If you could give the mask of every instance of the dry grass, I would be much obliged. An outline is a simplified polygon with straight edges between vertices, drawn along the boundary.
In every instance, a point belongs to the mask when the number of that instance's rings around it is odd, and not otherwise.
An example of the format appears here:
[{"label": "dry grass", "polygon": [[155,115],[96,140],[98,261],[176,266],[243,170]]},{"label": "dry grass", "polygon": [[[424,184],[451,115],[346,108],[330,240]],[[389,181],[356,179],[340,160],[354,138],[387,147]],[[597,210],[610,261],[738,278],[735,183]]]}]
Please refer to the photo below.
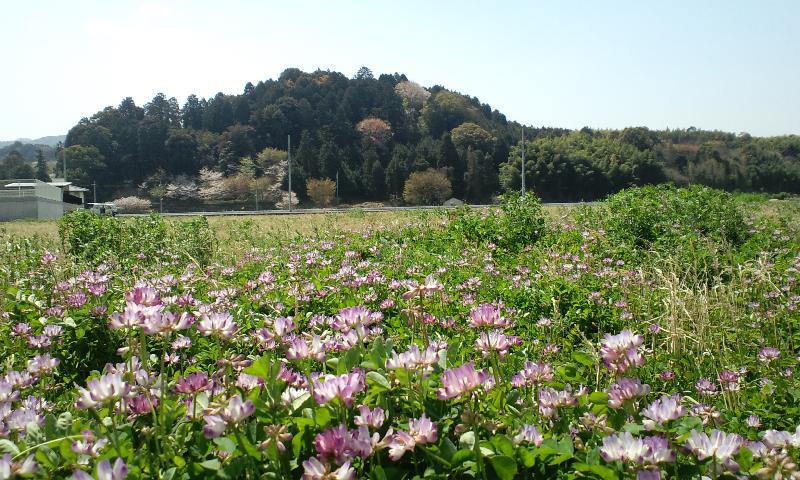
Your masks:
[{"label": "dry grass", "polygon": [[[208,217],[209,223],[221,241],[236,241],[236,235],[241,234],[243,230],[249,230],[254,234],[287,238],[299,235],[308,235],[321,230],[339,230],[363,232],[386,228],[399,228],[406,224],[424,219],[431,219],[441,214],[434,210],[377,212],[365,212],[358,210],[344,213],[289,215],[215,216]],[[38,236],[54,241],[58,239],[58,228],[56,220],[18,220],[0,224],[0,233],[23,237]],[[569,213],[570,206],[545,206],[545,211],[555,220]],[[186,220],[192,217],[178,217]]]},{"label": "dry grass", "polygon": [[[353,210],[353,212],[322,214],[285,215],[221,216],[207,216],[209,224],[221,241],[236,241],[238,235],[245,231],[258,235],[289,238],[299,235],[309,235],[322,230],[339,230],[365,232],[383,228],[398,228],[409,223],[415,223],[420,220],[436,218],[441,214],[436,211],[414,211],[368,212]],[[0,224],[0,233],[20,237],[40,236],[53,241],[58,240],[58,224],[56,220],[18,220]],[[188,220],[193,217],[171,217],[171,220]]]},{"label": "dry grass", "polygon": [[41,236],[50,239],[57,240],[58,232],[57,221],[53,220],[15,220],[15,221],[0,223],[0,232],[11,235],[28,237],[33,236]]}]

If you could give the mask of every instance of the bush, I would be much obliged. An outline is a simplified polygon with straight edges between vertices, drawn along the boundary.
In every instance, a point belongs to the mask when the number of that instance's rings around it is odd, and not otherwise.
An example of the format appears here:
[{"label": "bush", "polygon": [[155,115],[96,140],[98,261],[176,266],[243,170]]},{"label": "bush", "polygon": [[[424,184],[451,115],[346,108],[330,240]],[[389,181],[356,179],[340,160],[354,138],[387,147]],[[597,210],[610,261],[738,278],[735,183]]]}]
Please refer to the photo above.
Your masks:
[{"label": "bush", "polygon": [[457,211],[455,219],[448,224],[448,232],[454,236],[482,243],[492,243],[507,250],[519,250],[538,241],[544,235],[546,223],[540,200],[533,194],[529,193],[523,196],[516,193],[511,193],[501,197],[501,204],[499,209],[484,210],[476,210],[466,207]]},{"label": "bush", "polygon": [[309,179],[307,182],[307,195],[316,206],[325,207],[332,205],[336,197],[336,183],[328,178],[323,179]]},{"label": "bush", "polygon": [[683,237],[695,235],[705,239],[737,245],[743,243],[748,235],[748,228],[744,209],[734,196],[724,191],[698,186],[679,188],[669,185],[660,185],[626,189],[608,198],[607,202],[608,214],[603,222],[606,230],[614,240],[622,244],[639,248],[664,247],[679,245]]},{"label": "bush", "polygon": [[99,263],[110,256],[114,252],[120,252],[122,248],[123,232],[122,223],[118,218],[98,215],[88,210],[77,210],[72,212],[65,214],[59,222],[59,234],[64,251],[68,253],[75,258],[85,260],[91,263]]},{"label": "bush", "polygon": [[201,265],[206,265],[210,264],[216,248],[216,239],[213,232],[209,226],[207,218],[201,216],[188,221],[180,221],[172,224],[173,230],[171,235],[173,248],[180,254]]},{"label": "bush", "polygon": [[122,220],[114,217],[96,215],[92,211],[78,210],[65,215],[59,222],[59,233],[64,251],[74,258],[94,265],[109,261],[116,262],[124,265],[149,264],[166,261],[184,264],[193,261],[204,265],[210,262],[215,248],[215,238],[204,216],[190,221],[168,223],[160,216],[155,214],[145,217]]},{"label": "bush", "polygon": [[227,198],[235,199],[241,201],[251,199],[255,193],[255,189],[253,185],[255,179],[245,174],[238,174],[227,177],[223,179],[224,190]]},{"label": "bush", "polygon": [[411,174],[405,184],[403,195],[404,200],[408,203],[414,205],[440,205],[452,195],[452,188],[451,183],[446,174],[439,170],[430,169],[422,172],[415,172]]},{"label": "bush", "polygon": [[123,197],[113,201],[114,205],[118,208],[121,213],[145,213],[151,209],[151,203],[149,200],[134,196],[130,196],[128,197]]}]

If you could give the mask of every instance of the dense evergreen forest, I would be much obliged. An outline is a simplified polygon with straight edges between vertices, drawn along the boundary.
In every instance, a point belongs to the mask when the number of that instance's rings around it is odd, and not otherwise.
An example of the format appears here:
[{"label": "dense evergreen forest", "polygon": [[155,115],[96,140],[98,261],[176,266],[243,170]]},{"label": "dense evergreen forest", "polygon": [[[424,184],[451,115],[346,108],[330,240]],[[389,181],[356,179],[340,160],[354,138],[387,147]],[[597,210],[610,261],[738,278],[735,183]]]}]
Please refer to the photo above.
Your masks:
[{"label": "dense evergreen forest", "polygon": [[[473,202],[485,201],[495,194],[520,187],[521,139],[523,125],[508,120],[502,113],[479,100],[439,86],[424,88],[400,74],[374,76],[368,68],[361,68],[352,79],[332,70],[306,73],[294,68],[285,70],[278,79],[246,84],[241,95],[217,94],[208,100],[191,94],[181,106],[177,100],[160,94],[141,107],[130,98],[80,121],[67,135],[65,147],[57,150],[59,174],[66,154],[69,179],[82,186],[97,182],[99,194],[111,198],[129,195],[190,201],[229,198],[247,199],[256,191],[286,189],[285,171],[287,140],[291,136],[293,161],[292,190],[305,200],[309,179],[338,179],[338,193],[344,202],[402,200],[404,186],[411,173],[438,169],[449,178],[453,196]],[[526,184],[545,200],[593,200],[628,186],[669,181],[679,184],[698,183],[730,190],[800,193],[800,136],[762,137],[696,129],[656,131],[641,127],[612,130],[525,127]],[[0,178],[5,170],[0,161]]]}]

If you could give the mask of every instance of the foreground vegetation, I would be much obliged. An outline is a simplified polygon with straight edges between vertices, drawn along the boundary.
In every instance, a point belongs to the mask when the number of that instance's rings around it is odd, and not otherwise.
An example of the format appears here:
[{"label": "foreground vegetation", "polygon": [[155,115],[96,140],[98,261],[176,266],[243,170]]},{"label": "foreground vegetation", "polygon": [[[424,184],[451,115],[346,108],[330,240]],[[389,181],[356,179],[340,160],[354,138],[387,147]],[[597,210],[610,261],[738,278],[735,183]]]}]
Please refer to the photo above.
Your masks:
[{"label": "foreground vegetation", "polygon": [[651,187],[622,191],[602,205],[574,211],[558,220],[544,214],[535,197],[510,197],[497,209],[407,215],[382,228],[374,224],[356,231],[328,224],[294,237],[267,235],[246,223],[220,236],[203,217],[170,224],[158,216],[123,220],[76,212],[60,222],[58,246],[46,239],[5,235],[0,280],[6,292],[0,326],[0,478],[271,478],[335,479],[456,478],[797,478],[800,474],[800,383],[797,378],[800,247],[800,205],[795,200],[777,203],[700,188]]}]

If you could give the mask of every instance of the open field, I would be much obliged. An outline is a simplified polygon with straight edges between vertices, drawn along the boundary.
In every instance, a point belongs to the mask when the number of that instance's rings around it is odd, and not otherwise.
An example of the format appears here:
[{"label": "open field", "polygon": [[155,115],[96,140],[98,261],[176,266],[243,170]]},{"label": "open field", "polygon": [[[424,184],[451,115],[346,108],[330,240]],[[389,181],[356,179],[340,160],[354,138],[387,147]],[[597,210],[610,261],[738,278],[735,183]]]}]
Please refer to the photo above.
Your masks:
[{"label": "open field", "polygon": [[[289,215],[215,216],[208,217],[209,224],[215,233],[224,237],[230,233],[241,229],[252,230],[252,234],[290,238],[296,235],[307,235],[316,231],[332,229],[369,231],[375,229],[396,227],[413,220],[443,216],[445,211],[434,210],[383,212],[364,212],[360,210],[345,213]],[[0,233],[17,236],[28,236],[39,235],[52,240],[56,239],[58,235],[57,220],[18,220],[0,223]],[[544,210],[552,219],[557,219],[569,212],[572,207],[563,205],[545,205]],[[189,220],[194,217],[178,217],[182,220]]]},{"label": "open field", "polygon": [[512,199],[496,209],[180,219],[96,217],[86,213],[69,217],[61,240],[54,222],[16,222],[4,225],[0,253],[0,359],[0,456],[0,470],[42,478],[102,478],[447,479],[557,479],[790,478],[800,470],[800,313],[800,202],[740,198],[714,190],[658,187],[624,191],[589,209],[544,208],[533,198]]}]

